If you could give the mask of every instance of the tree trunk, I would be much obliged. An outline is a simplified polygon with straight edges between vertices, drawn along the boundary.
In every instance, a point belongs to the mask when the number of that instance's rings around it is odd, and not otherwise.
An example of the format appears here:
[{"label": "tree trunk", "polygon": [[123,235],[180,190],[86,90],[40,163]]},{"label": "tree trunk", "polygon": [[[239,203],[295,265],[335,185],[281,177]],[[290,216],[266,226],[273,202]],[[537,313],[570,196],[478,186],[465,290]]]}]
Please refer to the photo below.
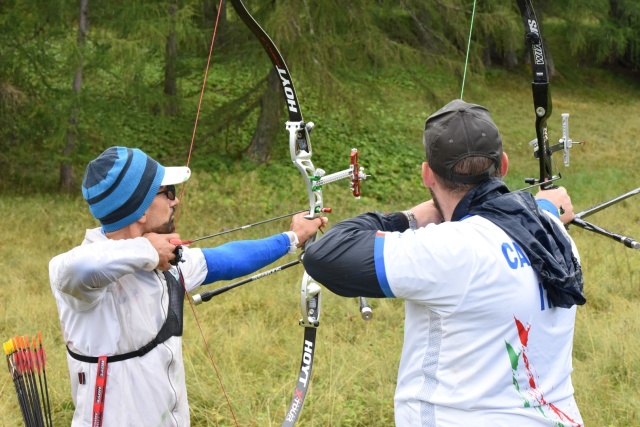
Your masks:
[{"label": "tree trunk", "polygon": [[[558,76],[555,66],[554,60],[552,55],[549,49],[548,49],[546,50],[545,51],[545,55],[547,63],[547,67],[549,75],[550,78]],[[546,43],[546,37],[545,40],[545,46],[548,46],[548,43]]]},{"label": "tree trunk", "polygon": [[482,59],[484,67],[489,67],[493,65],[492,54],[492,44],[490,41],[483,51]]},{"label": "tree trunk", "polygon": [[518,63],[518,58],[515,50],[511,48],[503,52],[499,52],[496,48],[496,46],[492,38],[488,43],[487,47],[483,51],[483,63],[486,68],[495,65],[499,65],[507,69],[513,69]]},{"label": "tree trunk", "polygon": [[203,0],[203,19],[202,28],[209,30],[215,28],[216,19],[218,19],[218,23],[216,38],[217,38],[216,45],[218,46],[226,44],[228,38],[227,35],[227,12],[226,1],[222,1],[220,13],[220,17],[218,18],[218,4],[220,4],[219,0]]},{"label": "tree trunk", "polygon": [[164,93],[166,97],[165,110],[165,114],[169,116],[175,116],[178,112],[177,87],[177,76],[176,72],[177,56],[177,45],[175,28],[175,24],[177,8],[177,0],[171,0],[168,5],[168,9],[171,25],[169,33],[167,36],[165,48],[165,68]]},{"label": "tree trunk", "polygon": [[80,110],[78,103],[83,81],[83,55],[85,42],[88,31],[88,0],[80,0],[79,23],[77,39],[78,52],[79,52],[78,64],[76,68],[72,87],[74,95],[73,106],[72,104],[66,135],[66,143],[62,153],[63,158],[60,167],[60,188],[67,191],[74,189],[74,185],[73,166],[70,158],[76,149],[78,137],[78,125]]},{"label": "tree trunk", "polygon": [[260,101],[260,112],[256,128],[250,144],[246,150],[247,158],[256,163],[264,163],[269,159],[273,142],[283,128],[281,117],[284,106],[284,100],[280,91],[281,82],[275,68],[272,68],[267,77],[267,87]]},{"label": "tree trunk", "polygon": [[518,64],[518,58],[516,53],[514,49],[511,48],[505,52],[504,53],[504,65],[507,69],[511,69],[515,68]]},{"label": "tree trunk", "polygon": [[609,0],[609,15],[608,19],[610,23],[619,28],[624,28],[626,33],[625,40],[626,47],[623,53],[619,54],[612,49],[608,60],[611,64],[618,64],[626,68],[636,71],[640,68],[640,27],[637,23],[640,16],[640,12],[636,12],[631,7],[624,8],[624,3],[620,0]]},{"label": "tree trunk", "polygon": [[557,74],[553,57],[548,47],[547,39],[544,36],[544,13],[546,1],[538,1],[536,12],[536,17],[537,17],[541,32],[543,36],[543,42],[545,49],[545,56],[549,78],[558,76]]}]

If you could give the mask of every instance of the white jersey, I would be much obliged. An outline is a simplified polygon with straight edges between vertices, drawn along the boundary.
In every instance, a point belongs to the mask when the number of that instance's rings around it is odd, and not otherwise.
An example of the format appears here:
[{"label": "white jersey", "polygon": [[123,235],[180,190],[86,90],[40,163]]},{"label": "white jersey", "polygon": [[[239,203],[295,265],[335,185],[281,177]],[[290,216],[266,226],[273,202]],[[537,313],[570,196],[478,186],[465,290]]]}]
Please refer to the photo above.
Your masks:
[{"label": "white jersey", "polygon": [[[406,312],[404,342],[395,397],[396,424],[401,427],[416,426],[582,426],[582,420],[574,398],[570,375],[572,371],[572,346],[576,308],[567,309],[551,307],[544,290],[524,253],[504,231],[484,218],[473,216],[460,221],[428,226],[414,231],[378,233],[375,244],[376,266],[381,286],[388,294],[406,300]],[[574,255],[579,256],[572,241]]]},{"label": "white jersey", "polygon": [[[108,240],[99,228],[87,231],[82,245],[52,259],[49,266],[51,285],[58,306],[64,342],[73,352],[88,356],[117,355],[137,350],[151,341],[156,335],[167,317],[168,297],[166,281],[162,273],[154,269],[158,262],[158,253],[147,239]],[[188,426],[190,422],[183,363],[181,337],[173,336],[143,356],[108,364],[103,426]],[[67,355],[73,401],[76,408],[71,426],[90,426],[94,396],[97,364],[78,361]],[[202,250],[185,248],[183,255],[185,262],[180,264],[188,291],[202,283],[208,273]]]}]

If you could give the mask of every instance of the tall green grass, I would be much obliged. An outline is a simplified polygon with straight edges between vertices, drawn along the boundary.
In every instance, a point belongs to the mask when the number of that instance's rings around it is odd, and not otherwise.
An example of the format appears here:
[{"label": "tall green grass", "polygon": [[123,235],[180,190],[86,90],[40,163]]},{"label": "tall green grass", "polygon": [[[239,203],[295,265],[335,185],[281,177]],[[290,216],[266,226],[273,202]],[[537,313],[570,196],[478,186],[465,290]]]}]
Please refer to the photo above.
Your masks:
[{"label": "tall green grass", "polygon": [[[301,357],[303,329],[298,325],[301,270],[298,266],[216,297],[194,309],[240,426],[275,426],[281,423],[293,390]],[[571,233],[581,251],[588,303],[578,309],[574,350],[574,384],[578,402],[587,426],[639,426],[640,422],[640,254],[608,239],[571,226]],[[47,266],[50,258],[80,243],[85,229],[96,225],[80,197],[50,193],[6,192],[0,195],[1,228],[0,267],[3,273],[0,295],[5,307],[0,333],[3,342],[16,335],[32,335],[41,330],[48,356],[47,375],[55,425],[69,425],[73,414],[65,354],[55,303],[50,291]],[[344,299],[325,291],[312,381],[299,426],[388,426],[393,424],[393,397],[403,331],[403,301],[371,300],[375,318],[368,322],[360,319],[356,299]],[[382,80],[378,92],[393,96],[370,97],[365,111],[347,127],[339,114],[324,113],[313,136],[316,157],[340,170],[341,155],[325,152],[321,136],[329,134],[333,141],[343,136],[345,153],[353,146],[361,148],[362,164],[376,175],[363,184],[363,200],[352,201],[343,182],[325,186],[325,204],[334,208],[331,223],[366,210],[403,210],[427,198],[419,177],[421,127],[427,115],[453,97],[445,83],[434,99],[428,99],[415,88]],[[619,83],[603,75],[581,85],[565,81],[554,85],[554,113],[548,124],[552,141],[560,137],[560,112],[571,112],[571,137],[588,143],[573,149],[571,167],[562,169],[562,184],[570,190],[577,211],[639,186],[636,170],[639,163],[640,90],[632,85]],[[246,172],[241,169],[223,174],[196,168],[185,195],[178,230],[184,238],[196,237],[305,207],[306,201],[298,172],[288,165],[285,154],[269,165]],[[537,166],[527,142],[534,137],[532,104],[528,80],[504,73],[476,83],[471,79],[464,99],[488,106],[501,131],[511,164],[507,182],[512,189],[520,188],[525,176],[535,176]],[[234,422],[190,308],[186,307],[184,341],[185,363],[193,426],[232,426]],[[640,199],[631,199],[588,218],[619,233],[640,238]],[[0,426],[17,426],[22,422],[9,373],[0,374]],[[288,229],[287,219],[223,237],[205,244],[216,245],[230,239],[257,238]],[[312,99],[311,106],[322,104]]]}]

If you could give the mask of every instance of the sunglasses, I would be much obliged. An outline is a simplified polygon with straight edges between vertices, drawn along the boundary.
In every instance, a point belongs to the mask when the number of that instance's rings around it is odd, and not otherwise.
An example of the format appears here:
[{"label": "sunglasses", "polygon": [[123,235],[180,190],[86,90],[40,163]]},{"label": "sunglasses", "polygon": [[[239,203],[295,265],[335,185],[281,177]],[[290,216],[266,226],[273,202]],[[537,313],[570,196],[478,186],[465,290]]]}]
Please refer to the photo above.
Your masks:
[{"label": "sunglasses", "polygon": [[164,190],[157,193],[156,195],[160,195],[163,194],[171,201],[175,200],[176,196],[176,190],[175,185],[167,185],[165,189]]}]

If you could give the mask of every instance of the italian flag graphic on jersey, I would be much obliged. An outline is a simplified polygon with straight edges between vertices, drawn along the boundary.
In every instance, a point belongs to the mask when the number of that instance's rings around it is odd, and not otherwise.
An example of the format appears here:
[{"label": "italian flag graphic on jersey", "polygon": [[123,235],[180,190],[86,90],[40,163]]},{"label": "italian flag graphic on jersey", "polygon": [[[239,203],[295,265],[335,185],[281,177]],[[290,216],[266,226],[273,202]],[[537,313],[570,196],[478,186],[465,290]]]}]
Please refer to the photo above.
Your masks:
[{"label": "italian flag graphic on jersey", "polygon": [[[552,403],[547,403],[541,390],[539,390],[536,384],[536,379],[534,375],[535,368],[529,360],[527,356],[527,347],[529,332],[532,326],[528,324],[525,326],[521,321],[514,317],[515,323],[518,333],[520,343],[515,347],[521,350],[516,351],[513,345],[506,341],[505,342],[511,365],[513,384],[518,394],[523,401],[524,407],[530,407],[534,406],[544,417],[549,418],[548,411],[552,411],[555,415],[555,422],[557,427],[568,427],[562,421],[566,422],[573,426],[580,425]],[[518,382],[516,373],[523,369],[528,379],[528,384],[522,387]],[[522,359],[522,367],[519,361]],[[528,390],[525,388],[528,385]]]}]

